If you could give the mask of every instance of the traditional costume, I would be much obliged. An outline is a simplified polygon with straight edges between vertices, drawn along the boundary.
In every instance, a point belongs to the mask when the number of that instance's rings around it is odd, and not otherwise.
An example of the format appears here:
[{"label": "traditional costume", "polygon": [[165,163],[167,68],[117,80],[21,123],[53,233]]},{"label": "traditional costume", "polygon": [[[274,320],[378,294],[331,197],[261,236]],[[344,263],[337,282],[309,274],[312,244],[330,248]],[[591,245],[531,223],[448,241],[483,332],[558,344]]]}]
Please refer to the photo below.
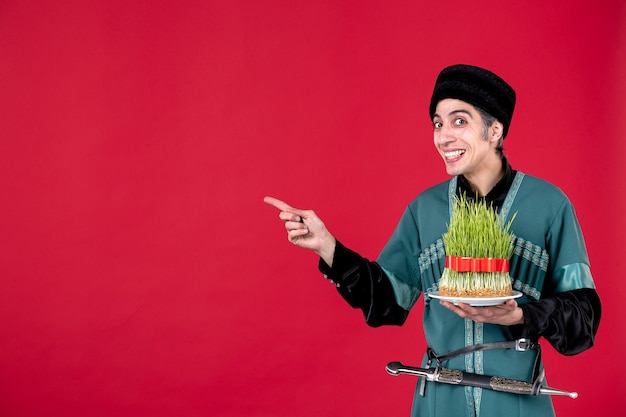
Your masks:
[{"label": "traditional costume", "polygon": [[[466,179],[460,176],[425,190],[407,208],[394,232],[376,262],[369,261],[337,242],[332,268],[320,259],[319,269],[335,284],[342,297],[353,307],[362,309],[367,323],[372,326],[391,324],[401,325],[420,296],[424,297],[423,327],[429,348],[421,366],[441,365],[456,370],[533,382],[542,368],[538,339],[543,336],[559,352],[566,355],[578,354],[592,346],[599,322],[601,307],[592,276],[582,233],[572,205],[564,193],[548,182],[512,169],[503,155],[504,176],[485,198],[497,210],[505,223],[516,213],[512,226],[514,250],[509,264],[513,288],[524,295],[517,300],[524,313],[524,324],[513,326],[477,323],[458,316],[427,295],[436,289],[445,265],[446,254],[442,239],[450,220],[455,195],[474,195]],[[420,382],[413,401],[412,416],[468,416],[472,417],[511,416],[555,416],[550,396],[515,395],[476,388]],[[512,117],[511,89],[493,74],[477,67],[455,66],[443,71],[438,80],[431,105],[431,117],[438,101],[444,98],[457,98],[475,105],[504,121],[506,133]],[[511,347],[484,350],[479,347],[494,342],[511,342]],[[530,340],[530,344],[523,349],[515,349],[515,340]],[[466,348],[465,354],[451,357],[446,353]]]}]

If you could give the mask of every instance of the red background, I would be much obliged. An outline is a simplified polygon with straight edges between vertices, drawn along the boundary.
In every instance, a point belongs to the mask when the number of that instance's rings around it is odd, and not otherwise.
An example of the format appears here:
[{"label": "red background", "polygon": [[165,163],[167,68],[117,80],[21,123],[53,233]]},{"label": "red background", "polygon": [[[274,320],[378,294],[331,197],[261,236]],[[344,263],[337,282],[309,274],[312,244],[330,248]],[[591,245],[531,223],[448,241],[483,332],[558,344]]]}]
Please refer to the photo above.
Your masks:
[{"label": "red background", "polygon": [[289,244],[276,210],[262,203],[263,195],[273,195],[301,208],[314,208],[343,243],[375,259],[408,202],[424,188],[447,178],[433,146],[427,105],[434,80],[441,67],[460,62],[487,66],[506,78],[518,91],[518,104],[505,149],[513,166],[559,185],[574,201],[585,235],[605,315],[593,350],[574,357],[561,357],[544,344],[549,384],[581,393],[579,399],[555,398],[556,411],[564,416],[617,415],[625,409],[622,304],[625,295],[623,246],[625,198],[623,165],[626,100],[626,5],[622,0],[501,2],[331,1],[28,1],[0,0],[0,275],[0,416],[353,416],[408,415],[415,379],[385,375],[384,364],[395,359],[417,365],[424,350],[419,304],[403,327],[371,329],[364,324],[360,313],[349,308],[317,272],[315,255]]}]

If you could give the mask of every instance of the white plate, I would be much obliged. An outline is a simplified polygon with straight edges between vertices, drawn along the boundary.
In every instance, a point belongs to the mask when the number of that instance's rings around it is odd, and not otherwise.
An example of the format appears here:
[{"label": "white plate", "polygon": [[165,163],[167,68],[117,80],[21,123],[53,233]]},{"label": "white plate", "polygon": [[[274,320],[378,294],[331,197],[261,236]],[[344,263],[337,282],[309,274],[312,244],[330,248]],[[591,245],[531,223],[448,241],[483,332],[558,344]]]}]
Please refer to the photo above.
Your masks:
[{"label": "white plate", "polygon": [[518,291],[513,291],[512,295],[508,296],[496,297],[472,298],[466,297],[454,297],[444,296],[440,295],[438,291],[432,291],[428,292],[428,296],[437,299],[450,302],[454,304],[464,303],[468,304],[472,306],[492,306],[501,304],[510,299],[520,298],[523,294]]}]

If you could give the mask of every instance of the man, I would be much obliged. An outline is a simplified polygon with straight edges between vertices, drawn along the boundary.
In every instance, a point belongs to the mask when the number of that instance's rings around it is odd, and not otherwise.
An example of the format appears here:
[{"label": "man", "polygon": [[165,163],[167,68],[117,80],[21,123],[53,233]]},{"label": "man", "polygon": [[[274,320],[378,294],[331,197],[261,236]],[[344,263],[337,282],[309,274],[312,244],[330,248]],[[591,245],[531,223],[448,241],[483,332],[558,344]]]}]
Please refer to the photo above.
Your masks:
[{"label": "man", "polygon": [[[402,325],[420,295],[424,294],[424,330],[429,349],[422,366],[441,365],[451,369],[534,382],[538,379],[542,369],[538,339],[544,337],[563,355],[577,354],[591,347],[599,324],[601,307],[591,274],[583,237],[572,205],[560,190],[547,182],[512,169],[503,153],[501,144],[508,132],[516,100],[516,93],[503,79],[488,70],[468,65],[456,65],[443,69],[436,81],[429,109],[434,131],[434,143],[452,179],[423,191],[406,209],[396,229],[376,262],[369,261],[336,240],[313,211],[296,209],[277,199],[266,197],[264,201],[279,209],[291,242],[301,247],[310,249],[320,256],[319,269],[337,285],[337,290],[350,305],[363,310],[366,322],[372,326],[391,324]],[[517,213],[511,227],[514,249],[509,271],[514,289],[524,294],[519,300],[509,299],[499,305],[482,307],[438,301],[428,296],[428,292],[435,290],[445,266],[445,250],[442,239],[449,221],[455,196],[479,197],[494,207],[506,223]],[[412,416],[554,416],[554,410],[549,396],[524,396],[468,387],[427,382],[418,384],[412,407]],[[530,349],[515,349],[515,340],[531,340]],[[487,347],[493,342],[510,342],[505,348],[493,349]]]}]

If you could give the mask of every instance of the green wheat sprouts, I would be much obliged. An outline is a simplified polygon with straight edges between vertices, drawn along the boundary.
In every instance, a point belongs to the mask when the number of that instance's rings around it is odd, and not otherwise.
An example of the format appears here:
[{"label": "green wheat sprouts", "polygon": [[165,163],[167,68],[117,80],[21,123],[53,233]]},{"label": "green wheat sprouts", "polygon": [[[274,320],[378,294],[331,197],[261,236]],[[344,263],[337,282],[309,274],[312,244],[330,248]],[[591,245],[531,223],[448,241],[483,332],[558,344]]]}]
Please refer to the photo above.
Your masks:
[{"label": "green wheat sprouts", "polygon": [[[495,210],[483,200],[468,201],[464,196],[460,197],[456,196],[454,204],[453,212],[447,232],[442,236],[447,255],[475,258],[489,258],[510,259],[513,249],[513,234],[510,230],[511,225],[516,216],[514,216],[506,225]],[[497,293],[510,292],[511,288],[511,282],[508,272],[459,272],[446,268],[439,282],[439,288],[457,296],[467,295],[485,290],[493,290]]]}]

